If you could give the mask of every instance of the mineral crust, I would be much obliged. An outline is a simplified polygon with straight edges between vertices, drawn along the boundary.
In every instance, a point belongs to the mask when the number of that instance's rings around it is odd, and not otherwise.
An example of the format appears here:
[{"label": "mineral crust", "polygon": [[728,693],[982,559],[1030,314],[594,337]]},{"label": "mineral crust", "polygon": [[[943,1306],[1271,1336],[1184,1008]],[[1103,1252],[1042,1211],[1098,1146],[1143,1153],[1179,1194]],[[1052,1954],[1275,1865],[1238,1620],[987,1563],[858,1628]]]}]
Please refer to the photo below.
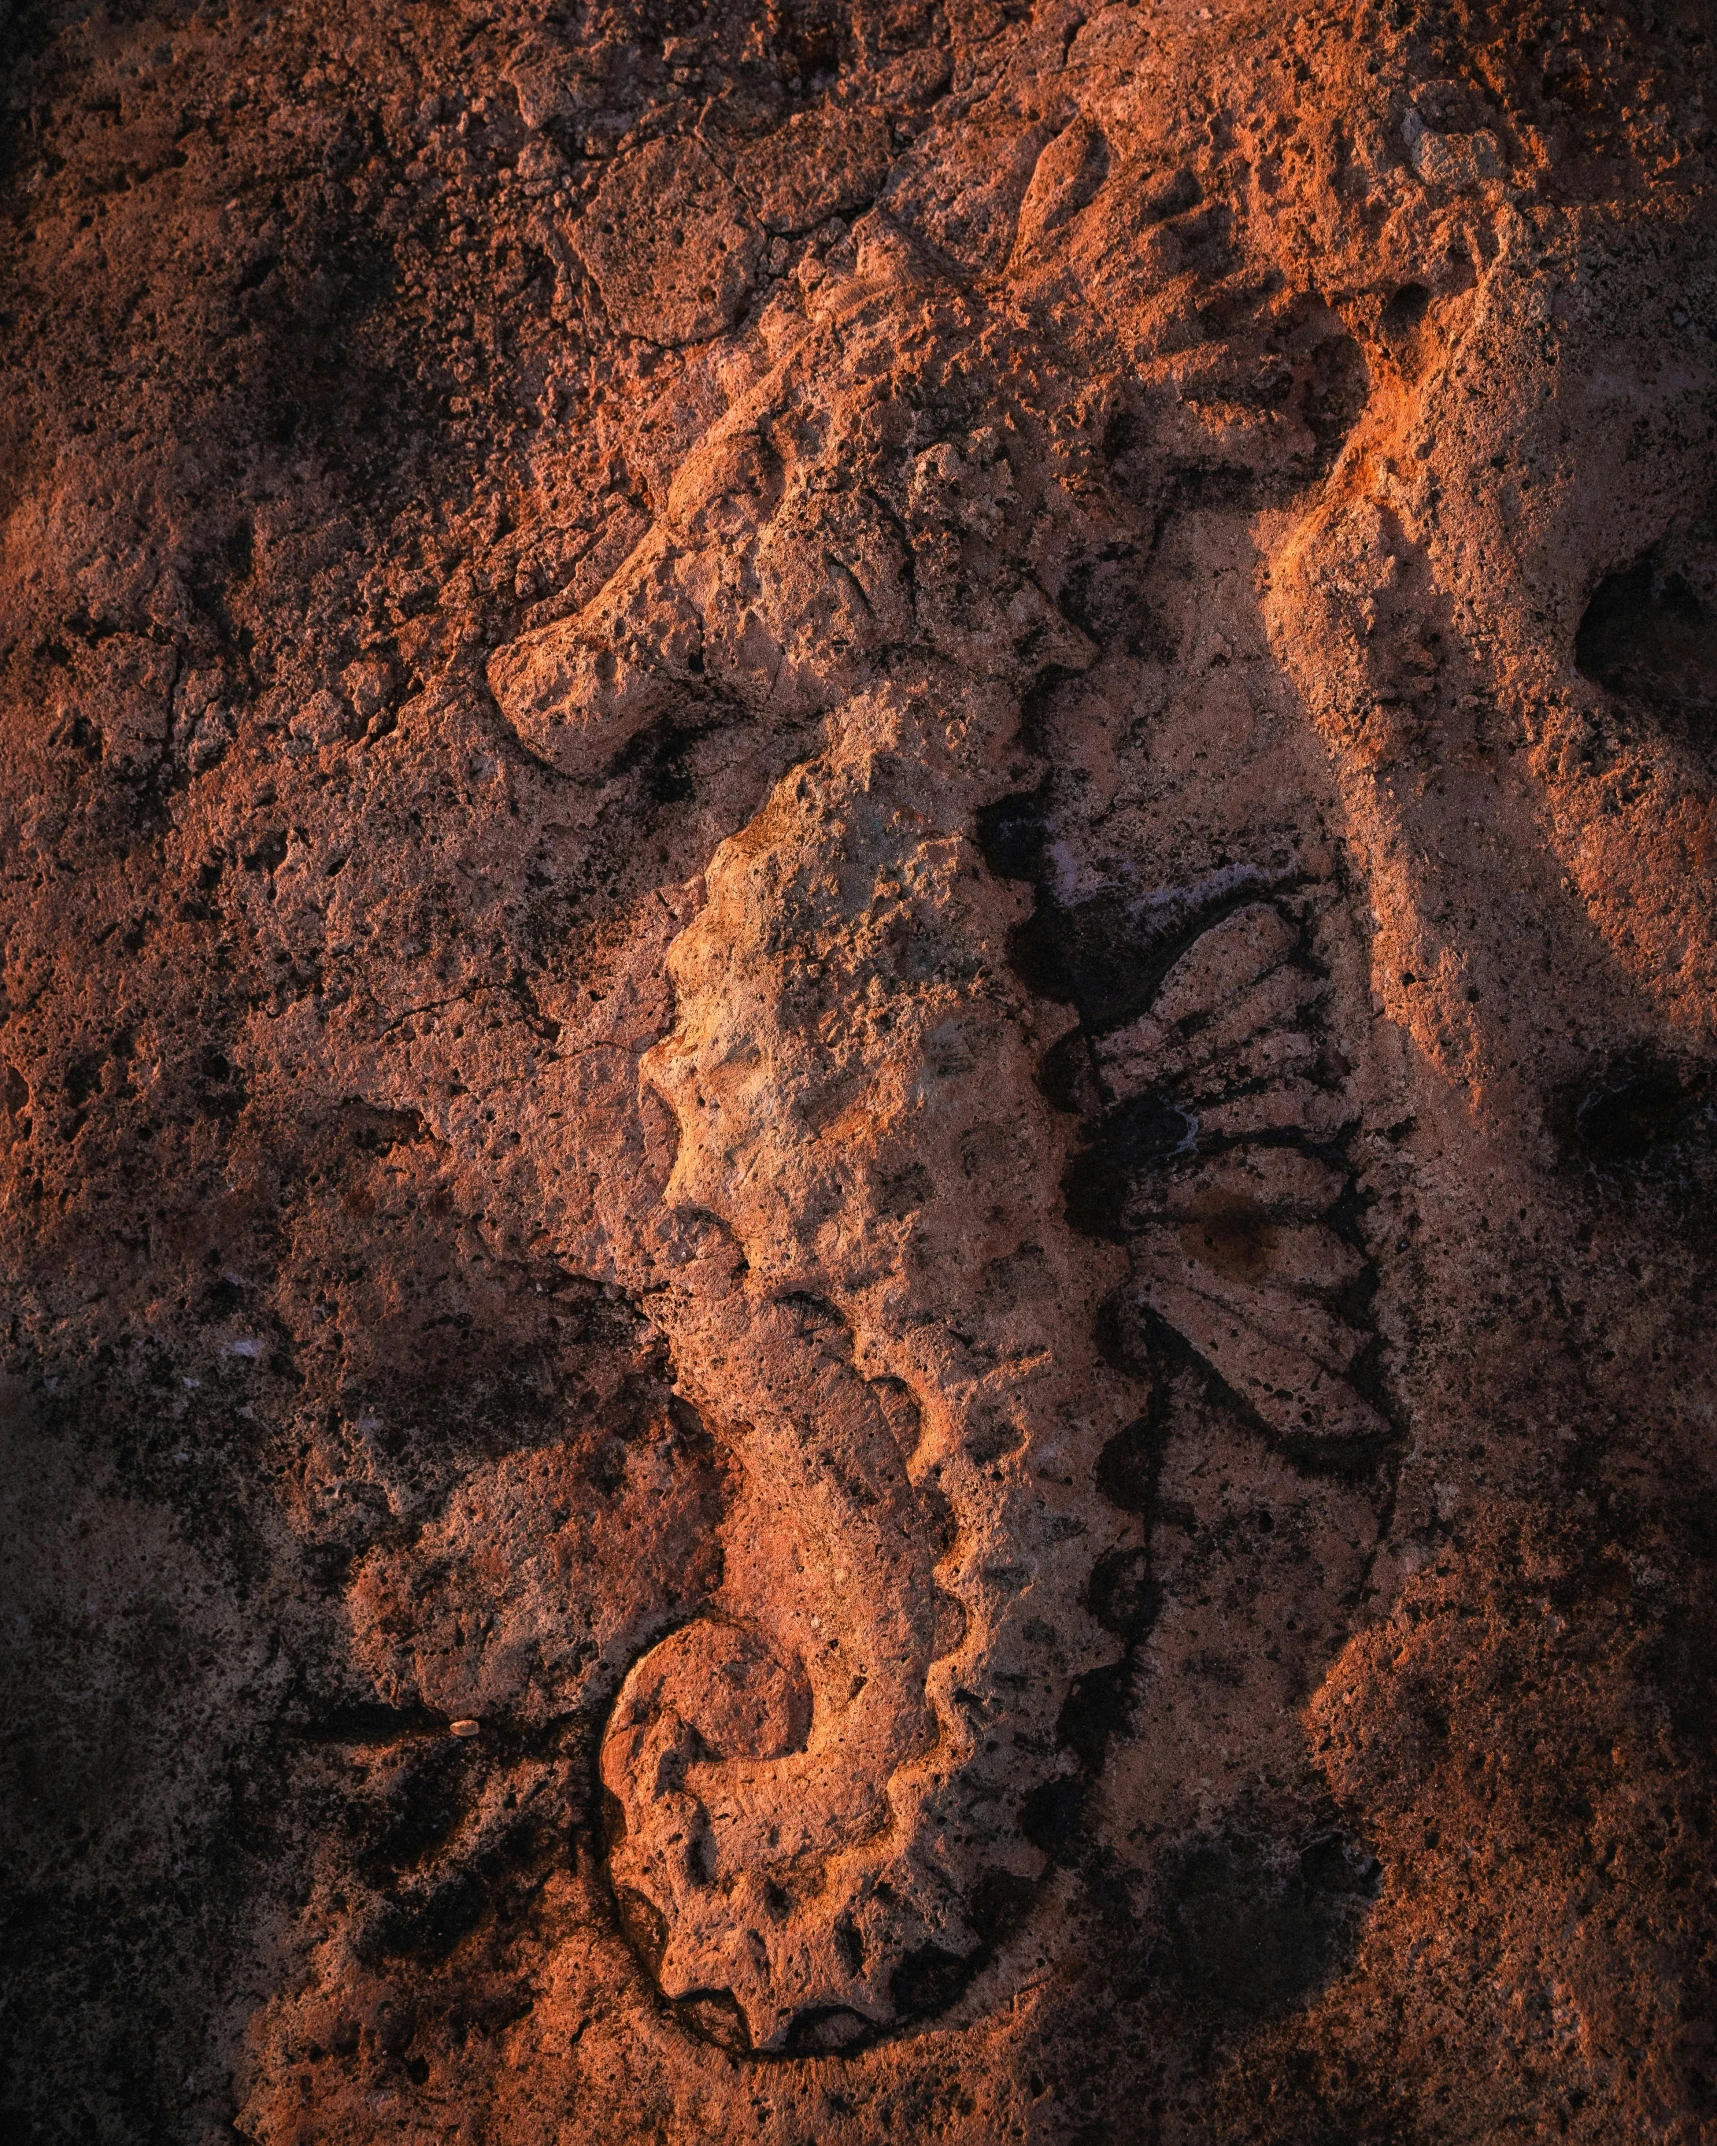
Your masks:
[{"label": "mineral crust", "polygon": [[1717,33],[1703,0],[773,0],[446,0],[30,0],[10,17],[0,171],[0,1223],[6,1691],[0,2131],[21,2140],[256,2146],[1260,2142],[1704,2141],[1717,2134],[1717,1349],[1717,224],[1711,196]]}]

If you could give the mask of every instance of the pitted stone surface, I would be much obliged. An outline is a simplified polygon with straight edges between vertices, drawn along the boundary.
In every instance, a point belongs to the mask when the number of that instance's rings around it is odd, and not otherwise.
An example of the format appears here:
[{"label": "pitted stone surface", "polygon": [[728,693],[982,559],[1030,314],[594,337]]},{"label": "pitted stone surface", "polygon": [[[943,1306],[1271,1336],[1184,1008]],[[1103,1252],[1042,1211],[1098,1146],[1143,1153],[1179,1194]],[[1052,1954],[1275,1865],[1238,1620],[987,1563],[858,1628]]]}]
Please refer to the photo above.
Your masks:
[{"label": "pitted stone surface", "polygon": [[1480,4],[639,7],[76,8],[42,0],[18,19],[0,193],[0,707],[0,1123],[9,1707],[2,2129],[76,2139],[983,2142],[1705,2137],[1711,2121],[1713,1361],[1705,1309],[1717,1160],[1713,51],[1701,6]]}]

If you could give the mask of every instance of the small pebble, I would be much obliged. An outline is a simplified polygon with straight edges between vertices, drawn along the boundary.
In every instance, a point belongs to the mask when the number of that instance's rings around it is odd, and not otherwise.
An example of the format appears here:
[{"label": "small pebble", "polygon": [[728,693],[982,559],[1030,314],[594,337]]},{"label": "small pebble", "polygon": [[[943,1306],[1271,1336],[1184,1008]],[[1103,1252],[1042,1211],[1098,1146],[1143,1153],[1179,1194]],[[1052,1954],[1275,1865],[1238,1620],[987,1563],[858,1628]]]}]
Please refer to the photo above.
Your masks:
[{"label": "small pebble", "polygon": [[450,1733],[456,1738],[471,1738],[479,1735],[480,1723],[475,1719],[463,1719],[454,1721],[450,1725]]}]

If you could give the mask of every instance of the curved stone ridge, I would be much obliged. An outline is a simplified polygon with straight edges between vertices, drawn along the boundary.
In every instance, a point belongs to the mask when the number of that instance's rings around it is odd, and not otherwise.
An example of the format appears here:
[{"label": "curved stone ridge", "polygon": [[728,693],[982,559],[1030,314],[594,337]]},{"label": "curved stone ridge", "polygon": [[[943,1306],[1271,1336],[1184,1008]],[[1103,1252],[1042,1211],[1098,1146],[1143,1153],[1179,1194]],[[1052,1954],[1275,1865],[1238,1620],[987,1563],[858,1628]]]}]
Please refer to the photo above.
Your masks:
[{"label": "curved stone ridge", "polygon": [[1080,1765],[1055,1734],[1070,1685],[1116,1652],[1083,1601],[1092,1555],[1078,1555],[1096,1457],[1138,1404],[1138,1390],[1098,1359],[1091,1338],[1108,1272],[1059,1217],[1066,1133],[1034,1084],[1041,1016],[1005,962],[1021,899],[989,872],[969,831],[1007,763],[1013,704],[933,667],[843,705],[823,753],[785,777],[758,818],[711,860],[706,905],[671,950],[679,1024],[644,1064],[679,1125],[668,1202],[701,1221],[707,1247],[658,1311],[685,1391],[738,1457],[744,1486],[729,1520],[717,1618],[675,1633],[636,1663],[615,1705],[601,1759],[613,1823],[610,1870],[663,1991],[769,2052],[854,2040],[948,2001],[1029,1895],[1046,1862],[1029,1838],[1032,1798]]}]

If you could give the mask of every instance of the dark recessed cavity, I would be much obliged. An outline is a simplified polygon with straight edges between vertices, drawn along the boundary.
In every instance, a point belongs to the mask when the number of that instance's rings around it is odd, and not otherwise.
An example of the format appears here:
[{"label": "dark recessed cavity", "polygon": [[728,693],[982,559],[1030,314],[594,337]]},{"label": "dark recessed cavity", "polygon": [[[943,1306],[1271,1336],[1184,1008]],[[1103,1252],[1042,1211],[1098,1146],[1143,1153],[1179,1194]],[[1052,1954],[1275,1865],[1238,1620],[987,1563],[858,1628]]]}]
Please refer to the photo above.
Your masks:
[{"label": "dark recessed cavity", "polygon": [[1392,340],[1403,339],[1417,330],[1425,318],[1429,307],[1431,294],[1425,284],[1410,282],[1397,289],[1384,308],[1381,324],[1385,336]]},{"label": "dark recessed cavity", "polygon": [[1717,536],[1665,540],[1598,583],[1575,635],[1574,660],[1579,674],[1623,703],[1624,708],[1709,751],[1713,743],[1712,718],[1717,709]]}]

